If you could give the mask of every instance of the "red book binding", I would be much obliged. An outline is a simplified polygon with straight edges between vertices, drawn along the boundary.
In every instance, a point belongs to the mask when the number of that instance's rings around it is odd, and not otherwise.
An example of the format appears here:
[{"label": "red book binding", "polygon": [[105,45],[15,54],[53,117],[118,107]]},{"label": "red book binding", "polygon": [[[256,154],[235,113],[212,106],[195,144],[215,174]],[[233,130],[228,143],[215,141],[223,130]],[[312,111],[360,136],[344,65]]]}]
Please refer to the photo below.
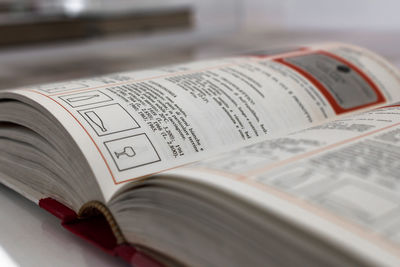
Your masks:
[{"label": "red book binding", "polygon": [[145,254],[141,251],[139,251],[129,244],[118,244],[116,238],[104,216],[99,215],[83,219],[78,218],[78,216],[74,211],[57,201],[51,198],[44,198],[39,201],[39,206],[52,214],[61,220],[61,223],[64,228],[87,241],[98,247],[110,255],[117,256],[134,266],[141,267],[159,267],[163,266],[161,263]]}]

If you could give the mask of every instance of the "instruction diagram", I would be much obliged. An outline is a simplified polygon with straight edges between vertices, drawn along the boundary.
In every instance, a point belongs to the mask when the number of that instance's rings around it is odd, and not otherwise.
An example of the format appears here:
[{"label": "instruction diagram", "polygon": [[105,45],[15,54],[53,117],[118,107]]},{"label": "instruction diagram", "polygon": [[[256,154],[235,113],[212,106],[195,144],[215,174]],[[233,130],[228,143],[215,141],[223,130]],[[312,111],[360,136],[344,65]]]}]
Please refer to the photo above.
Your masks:
[{"label": "instruction diagram", "polygon": [[102,136],[115,133],[126,131],[138,128],[140,128],[139,124],[136,121],[120,104],[111,104],[103,106],[80,110],[78,112],[87,122],[96,133],[98,136]]},{"label": "instruction diagram", "polygon": [[98,91],[86,91],[88,92],[77,93],[60,96],[59,98],[65,102],[70,106],[75,108],[76,107],[80,107],[94,104],[106,102],[114,100],[112,98],[102,92]]},{"label": "instruction diagram", "polygon": [[53,93],[63,92],[73,90],[77,90],[82,89],[90,87],[89,86],[83,83],[75,82],[66,82],[64,83],[51,83],[53,84],[42,85],[38,86],[38,90],[40,90],[50,94]]},{"label": "instruction diagram", "polygon": [[86,111],[88,112],[84,112],[84,113],[93,124],[94,125],[98,127],[101,131],[102,132],[107,132],[107,128],[105,126],[103,121],[95,111]]},{"label": "instruction diagram", "polygon": [[145,133],[131,136],[103,142],[113,160],[117,168],[120,172],[157,162],[161,161],[158,153],[153,145],[150,140]]},{"label": "instruction diagram", "polygon": [[114,153],[118,160],[121,156],[134,157],[136,154],[135,150],[131,147],[133,146],[126,146],[122,149],[124,150],[120,152],[114,152]]},{"label": "instruction diagram", "polygon": [[315,79],[320,83],[316,86],[321,93],[325,95],[337,113],[343,113],[350,109],[362,107],[369,104],[377,103],[384,101],[373,83],[368,80],[361,72],[347,62],[343,62],[341,59],[335,58],[328,54],[320,53],[311,54],[296,56],[285,58],[283,62],[294,68],[310,79]]}]

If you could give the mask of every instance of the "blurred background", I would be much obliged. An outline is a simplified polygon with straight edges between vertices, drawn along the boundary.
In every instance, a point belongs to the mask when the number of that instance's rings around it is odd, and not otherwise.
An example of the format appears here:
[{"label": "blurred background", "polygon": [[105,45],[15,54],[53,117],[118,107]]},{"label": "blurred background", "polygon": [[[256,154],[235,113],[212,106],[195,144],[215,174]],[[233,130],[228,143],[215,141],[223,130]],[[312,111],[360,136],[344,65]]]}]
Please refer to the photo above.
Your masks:
[{"label": "blurred background", "polygon": [[400,2],[396,0],[343,0],[329,1],[307,0],[298,1],[292,0],[221,0],[217,1],[207,0],[67,0],[0,0],[0,89],[71,79],[127,70],[131,70],[206,58],[233,55],[256,50],[325,41],[338,41],[349,42],[365,46],[387,57],[396,64],[400,65],[400,17],[398,13]]}]

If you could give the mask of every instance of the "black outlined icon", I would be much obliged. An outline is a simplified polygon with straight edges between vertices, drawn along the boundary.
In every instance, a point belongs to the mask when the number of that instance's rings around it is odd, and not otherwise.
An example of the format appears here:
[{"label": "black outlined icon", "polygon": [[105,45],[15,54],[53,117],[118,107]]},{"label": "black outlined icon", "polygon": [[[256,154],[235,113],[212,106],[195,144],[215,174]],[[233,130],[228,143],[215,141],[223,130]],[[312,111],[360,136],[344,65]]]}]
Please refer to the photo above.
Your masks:
[{"label": "black outlined icon", "polygon": [[70,103],[71,103],[83,101],[90,100],[97,97],[100,97],[100,94],[95,94],[91,95],[75,96],[65,99]]},{"label": "black outlined icon", "polygon": [[103,142],[117,168],[120,172],[161,161],[158,153],[150,140],[145,133],[126,137]]},{"label": "black outlined icon", "polygon": [[84,112],[84,113],[94,125],[96,125],[102,132],[106,132],[108,130],[105,127],[105,126],[102,119],[99,117],[95,111],[86,111],[88,112]]},{"label": "black outlined icon", "polygon": [[136,121],[121,105],[117,104],[111,104],[92,108],[77,111],[86,121],[96,133],[98,136],[102,136],[111,134],[130,130],[135,129],[140,127]]},{"label": "black outlined icon", "polygon": [[337,65],[336,70],[337,68],[337,71],[345,73],[349,73],[351,70],[348,66],[341,64],[342,65]]},{"label": "black outlined icon", "polygon": [[136,153],[134,149],[133,150],[132,146],[125,146],[121,152],[114,152],[114,153],[118,160],[121,156],[133,157],[137,154]]},{"label": "black outlined icon", "polygon": [[38,90],[51,94],[53,93],[64,92],[72,90],[77,90],[86,88],[90,87],[86,84],[81,82],[67,82],[63,83],[55,83],[43,85],[38,86]]},{"label": "black outlined icon", "polygon": [[58,97],[72,107],[79,107],[106,102],[114,100],[113,99],[104,93],[99,91],[87,91],[85,92],[77,93],[60,96]]}]

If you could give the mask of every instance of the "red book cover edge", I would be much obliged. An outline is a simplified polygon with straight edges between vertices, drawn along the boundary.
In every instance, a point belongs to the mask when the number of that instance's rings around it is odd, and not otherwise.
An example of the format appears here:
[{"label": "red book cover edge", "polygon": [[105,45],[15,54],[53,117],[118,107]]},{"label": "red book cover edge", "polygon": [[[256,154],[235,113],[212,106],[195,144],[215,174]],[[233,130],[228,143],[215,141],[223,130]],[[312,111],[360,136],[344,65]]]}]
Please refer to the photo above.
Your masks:
[{"label": "red book cover edge", "polygon": [[139,251],[129,244],[118,244],[114,235],[106,219],[102,216],[96,216],[79,220],[75,212],[61,203],[51,198],[44,198],[39,201],[39,206],[55,216],[61,220],[61,224],[64,228],[83,239],[87,241],[111,255],[120,257],[121,258],[133,266],[142,267],[160,267],[164,265],[140,251]]}]

